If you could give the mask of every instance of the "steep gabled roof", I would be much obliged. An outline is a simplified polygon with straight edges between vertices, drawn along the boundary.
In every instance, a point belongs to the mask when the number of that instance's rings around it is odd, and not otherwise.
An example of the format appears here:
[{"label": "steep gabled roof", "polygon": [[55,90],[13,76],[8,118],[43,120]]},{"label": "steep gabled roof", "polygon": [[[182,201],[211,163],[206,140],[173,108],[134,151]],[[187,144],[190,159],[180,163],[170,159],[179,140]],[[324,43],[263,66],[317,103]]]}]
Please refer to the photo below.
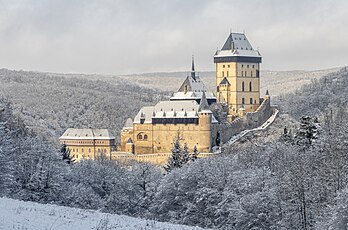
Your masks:
[{"label": "steep gabled roof", "polygon": [[230,84],[227,78],[225,76],[223,79],[219,84],[220,85],[230,85]]}]

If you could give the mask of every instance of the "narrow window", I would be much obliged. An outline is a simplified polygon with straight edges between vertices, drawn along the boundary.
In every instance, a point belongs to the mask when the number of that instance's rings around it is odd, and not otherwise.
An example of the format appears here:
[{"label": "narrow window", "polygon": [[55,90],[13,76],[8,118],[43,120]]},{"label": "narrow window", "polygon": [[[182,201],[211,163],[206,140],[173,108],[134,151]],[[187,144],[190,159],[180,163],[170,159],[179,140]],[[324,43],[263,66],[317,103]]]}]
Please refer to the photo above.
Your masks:
[{"label": "narrow window", "polygon": [[[252,82],[250,82],[249,85],[249,90],[251,93],[252,89]],[[251,104],[252,104],[252,103],[251,102]]]},{"label": "narrow window", "polygon": [[142,135],[140,134],[138,134],[137,137],[138,140],[142,140]]},{"label": "narrow window", "polygon": [[253,104],[253,100],[254,99],[250,98],[250,104]]},{"label": "narrow window", "polygon": [[222,71],[222,77],[224,77],[224,71]]},{"label": "narrow window", "polygon": [[244,81],[243,83],[242,81],[242,91],[245,91]]},{"label": "narrow window", "polygon": [[229,71],[227,71],[227,77],[229,77]]},{"label": "narrow window", "polygon": [[145,133],[144,138],[144,140],[148,140],[148,137]]},{"label": "narrow window", "polygon": [[223,68],[225,68],[225,65],[223,65]]},{"label": "narrow window", "polygon": [[251,77],[253,77],[253,71],[251,71]]},{"label": "narrow window", "polygon": [[246,104],[245,103],[245,98],[242,98],[242,105]]}]

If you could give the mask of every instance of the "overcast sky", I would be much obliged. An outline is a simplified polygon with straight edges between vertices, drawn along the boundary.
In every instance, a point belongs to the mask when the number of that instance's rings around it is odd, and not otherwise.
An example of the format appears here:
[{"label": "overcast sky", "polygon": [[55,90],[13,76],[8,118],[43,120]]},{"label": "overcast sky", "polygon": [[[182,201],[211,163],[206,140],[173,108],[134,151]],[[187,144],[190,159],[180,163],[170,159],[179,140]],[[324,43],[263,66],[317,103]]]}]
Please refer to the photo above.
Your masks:
[{"label": "overcast sky", "polygon": [[249,40],[254,47],[259,49],[263,57],[262,69],[271,70],[313,70],[348,65],[348,0],[331,1],[327,0],[194,0],[121,0],[0,0],[0,68],[61,72],[115,74],[123,74],[151,72],[187,71],[190,67],[191,54],[195,54],[197,71],[214,70],[213,55],[217,48],[221,48],[227,37],[230,29],[237,32],[245,31]]}]

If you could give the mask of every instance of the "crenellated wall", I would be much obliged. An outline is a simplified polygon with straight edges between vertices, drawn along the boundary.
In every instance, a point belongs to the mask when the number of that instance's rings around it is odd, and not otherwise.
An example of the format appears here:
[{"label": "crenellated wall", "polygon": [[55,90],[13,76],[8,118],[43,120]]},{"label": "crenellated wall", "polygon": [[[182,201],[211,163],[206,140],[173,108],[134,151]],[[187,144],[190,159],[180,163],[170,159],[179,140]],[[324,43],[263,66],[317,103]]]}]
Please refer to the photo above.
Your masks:
[{"label": "crenellated wall", "polygon": [[255,112],[248,112],[245,116],[238,118],[232,122],[230,123],[220,124],[218,128],[220,133],[221,144],[226,143],[232,136],[236,135],[244,130],[252,129],[260,126],[273,114],[273,110],[274,110],[271,106],[270,101],[270,97],[266,96],[263,101],[261,105],[259,107]]}]

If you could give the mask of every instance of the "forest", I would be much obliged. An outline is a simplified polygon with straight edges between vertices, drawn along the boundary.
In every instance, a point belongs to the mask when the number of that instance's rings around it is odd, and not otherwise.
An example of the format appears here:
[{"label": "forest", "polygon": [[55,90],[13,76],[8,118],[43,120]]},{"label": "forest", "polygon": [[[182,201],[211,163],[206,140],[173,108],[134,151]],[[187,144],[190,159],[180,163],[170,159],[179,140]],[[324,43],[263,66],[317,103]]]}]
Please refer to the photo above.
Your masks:
[{"label": "forest", "polygon": [[[211,158],[189,160],[185,163],[166,171],[150,164],[133,162],[128,166],[102,157],[96,160],[85,160],[80,163],[71,162],[60,148],[52,141],[52,137],[68,126],[74,124],[78,127],[90,124],[96,126],[101,124],[118,129],[123,123],[113,121],[134,115],[139,107],[165,97],[165,92],[157,92],[121,81],[116,86],[102,81],[90,81],[56,77],[48,77],[43,74],[1,70],[0,80],[7,85],[5,95],[0,101],[0,195],[22,200],[57,204],[66,206],[100,210],[104,212],[122,214],[161,221],[219,229],[346,229],[348,222],[348,90],[348,68],[343,68],[337,72],[329,74],[302,87],[295,92],[282,95],[274,99],[281,112],[275,123],[270,126],[267,131],[247,136],[238,143],[223,149],[221,155]],[[179,144],[173,148],[173,152],[185,152],[185,147]],[[20,97],[23,104],[19,106],[15,102]],[[21,87],[13,82],[24,83]]]}]

